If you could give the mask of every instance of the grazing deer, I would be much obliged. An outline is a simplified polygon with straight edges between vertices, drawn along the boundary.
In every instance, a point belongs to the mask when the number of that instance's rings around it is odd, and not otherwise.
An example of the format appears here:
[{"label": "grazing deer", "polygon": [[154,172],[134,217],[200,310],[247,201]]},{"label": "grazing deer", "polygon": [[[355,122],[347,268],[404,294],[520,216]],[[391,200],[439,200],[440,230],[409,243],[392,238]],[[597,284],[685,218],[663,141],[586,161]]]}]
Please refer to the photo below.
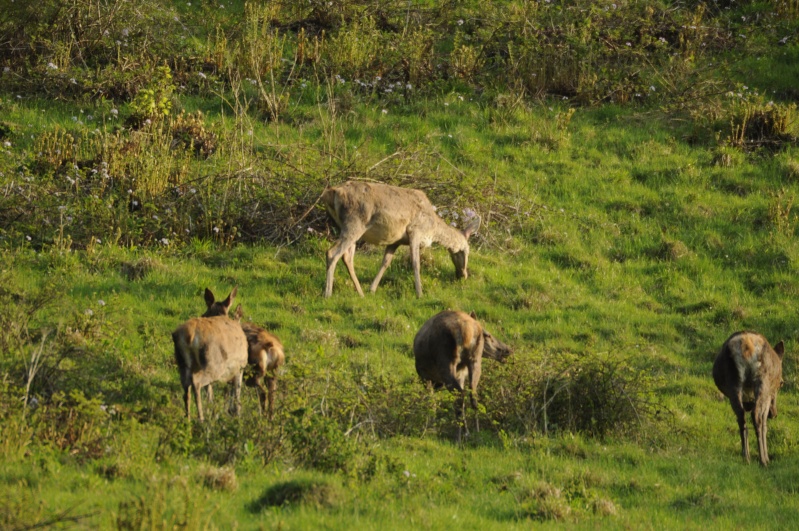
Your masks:
[{"label": "grazing deer", "polygon": [[753,332],[744,331],[735,333],[726,340],[715,360],[713,368],[713,378],[718,388],[729,400],[738,422],[742,448],[742,454],[747,463],[750,461],[748,435],[744,411],[751,411],[752,419],[756,432],[761,466],[765,466],[769,463],[767,444],[767,419],[777,417],[776,399],[778,391],[782,384],[782,363],[785,346],[781,340],[773,349],[764,336]]},{"label": "grazing deer", "polygon": [[[246,337],[248,345],[248,366],[244,383],[249,387],[256,387],[259,395],[259,402],[261,413],[267,415],[271,420],[274,410],[274,397],[277,387],[277,372],[284,363],[285,357],[282,344],[278,338],[264,329],[251,323],[242,323],[243,309],[239,304],[234,313],[234,319],[239,322]],[[212,292],[206,287],[205,296],[207,310],[203,317],[223,315],[227,316],[233,299],[237,292],[236,287],[229,298],[221,302],[216,302]],[[209,400],[213,400],[213,390],[210,384],[207,388]]]},{"label": "grazing deer", "polygon": [[[510,348],[483,329],[473,312],[469,315],[461,311],[443,311],[429,319],[420,329],[415,337],[413,347],[417,372],[424,381],[436,388],[445,387],[449,390],[456,390],[461,392],[460,400],[456,399],[456,416],[459,421],[457,441],[461,441],[461,430],[464,426],[468,435],[464,411],[467,377],[470,390],[470,403],[477,413],[477,388],[481,374],[481,365],[483,356],[502,362],[512,353]],[[479,420],[476,419],[476,430],[479,431]]]},{"label": "grazing deer", "polygon": [[[251,323],[240,323],[248,343],[248,366],[245,384],[249,387],[256,387],[259,397],[261,413],[267,415],[270,420],[273,415],[274,396],[277,389],[277,382],[278,370],[284,363],[285,358],[282,344],[278,338],[264,329]],[[235,318],[240,321],[242,316],[241,304],[235,311]],[[268,397],[268,410],[267,407],[267,395]]]},{"label": "grazing deer", "polygon": [[333,219],[341,230],[340,238],[327,252],[327,264],[325,298],[332,295],[335,268],[339,259],[343,259],[356,290],[360,296],[364,295],[354,269],[354,254],[358,240],[386,247],[382,264],[370,287],[371,292],[375,292],[383,275],[393,259],[396,249],[401,245],[409,245],[417,297],[422,297],[420,270],[420,248],[439,243],[448,249],[458,278],[468,278],[468,271],[469,237],[479,228],[480,218],[476,215],[463,231],[453,228],[437,215],[427,196],[422,191],[375,183],[349,181],[339,186],[326,189],[321,199]]},{"label": "grazing deer", "polygon": [[[227,317],[227,313],[237,293],[235,289],[227,298],[216,306],[214,311],[222,311],[223,315],[207,316],[191,319],[180,325],[172,334],[175,350],[175,356],[184,393],[184,401],[187,418],[191,420],[190,409],[191,391],[193,390],[200,422],[204,421],[200,389],[218,381],[224,381],[232,384],[234,402],[232,408],[233,414],[238,414],[240,409],[240,395],[243,369],[247,363],[247,339],[239,323]],[[212,307],[215,303],[212,293],[206,288],[207,314],[212,312]]]}]

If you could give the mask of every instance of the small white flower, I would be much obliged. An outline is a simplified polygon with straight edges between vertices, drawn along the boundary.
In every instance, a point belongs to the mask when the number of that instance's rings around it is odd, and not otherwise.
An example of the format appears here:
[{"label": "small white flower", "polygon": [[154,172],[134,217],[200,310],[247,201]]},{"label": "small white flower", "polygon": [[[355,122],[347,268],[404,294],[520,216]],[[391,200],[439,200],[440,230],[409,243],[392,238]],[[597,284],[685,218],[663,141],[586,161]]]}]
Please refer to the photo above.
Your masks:
[{"label": "small white flower", "polygon": [[165,237],[160,240],[160,242],[164,245],[169,245],[169,240]]},{"label": "small white flower", "polygon": [[137,200],[133,200],[132,203],[132,204],[134,207],[139,205],[139,202]]},{"label": "small white flower", "polygon": [[630,47],[632,46],[631,42],[626,42],[626,46]]},{"label": "small white flower", "polygon": [[102,306],[106,306],[104,305],[106,304],[104,300],[100,299],[99,301],[98,299],[98,305],[102,307]]},{"label": "small white flower", "polygon": [[655,86],[651,86],[649,87],[650,91],[656,91],[656,87]]},{"label": "small white flower", "polygon": [[118,110],[116,108],[112,108],[110,111],[111,114],[115,116],[119,115],[118,114]]},{"label": "small white flower", "polygon": [[383,115],[384,115],[388,114],[388,110],[386,109],[382,109],[382,111],[381,111]]},{"label": "small white flower", "polygon": [[92,309],[88,308],[87,308],[84,313],[88,316],[93,316],[94,313]]},{"label": "small white flower", "polygon": [[191,188],[190,191],[193,195],[194,194],[196,193],[196,189],[195,188]]},{"label": "small white flower", "polygon": [[405,86],[406,89],[411,90],[413,88],[411,83],[407,83]]},{"label": "small white flower", "polygon": [[459,26],[464,24],[464,23],[463,19],[459,19],[457,22],[457,23]]},{"label": "small white flower", "polygon": [[150,119],[146,119],[144,123],[147,125],[150,125],[152,123]]},{"label": "small white flower", "polygon": [[152,218],[157,221],[159,220],[159,217],[157,215],[153,215]]},{"label": "small white flower", "polygon": [[11,68],[7,66],[6,67],[5,66],[3,70],[5,74],[6,73],[7,73],[11,71]]},{"label": "small white flower", "polygon": [[3,145],[10,148],[12,145],[10,141],[4,141]]},{"label": "small white flower", "polygon": [[215,233],[219,233],[220,229],[219,228],[215,226],[214,228],[213,226],[213,230]]},{"label": "small white flower", "polygon": [[408,470],[404,470],[406,471],[403,471],[403,475],[407,478],[408,477],[410,477],[410,472]]},{"label": "small white flower", "polygon": [[206,79],[208,77],[202,72],[198,72],[198,76],[202,78],[202,79]]},{"label": "small white flower", "polygon": [[47,65],[48,68],[54,70],[58,70],[58,66],[51,62],[50,61]]},{"label": "small white flower", "polygon": [[76,85],[77,85],[77,82],[75,78],[71,78],[70,81],[71,84]]},{"label": "small white flower", "polygon": [[124,28],[122,31],[122,35],[125,37],[128,37],[129,33],[129,29],[128,28]]},{"label": "small white flower", "polygon": [[31,236],[27,235],[26,234],[26,239],[27,241],[31,241],[32,240]]}]

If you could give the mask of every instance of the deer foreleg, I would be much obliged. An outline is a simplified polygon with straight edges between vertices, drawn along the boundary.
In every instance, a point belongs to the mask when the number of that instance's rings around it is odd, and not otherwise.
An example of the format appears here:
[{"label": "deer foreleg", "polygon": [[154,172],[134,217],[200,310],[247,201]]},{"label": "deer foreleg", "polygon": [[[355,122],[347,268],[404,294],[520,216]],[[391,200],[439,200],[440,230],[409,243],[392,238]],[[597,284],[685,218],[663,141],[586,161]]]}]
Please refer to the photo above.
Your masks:
[{"label": "deer foreleg", "polygon": [[356,248],[356,244],[354,242],[344,253],[342,257],[351,279],[358,294],[362,297],[365,296],[363,292],[355,272],[354,267],[354,256]]},{"label": "deer foreleg", "polygon": [[[342,234],[341,238],[329,249],[326,255],[327,263],[325,297],[330,297],[332,294],[335,268],[339,260],[349,251],[354,255],[355,249],[355,245],[362,232],[352,235],[346,234]],[[345,257],[344,260],[350,274],[360,295],[363,296],[363,293],[352,268],[352,261]]]},{"label": "deer foreleg", "polygon": [[469,372],[469,386],[471,391],[470,396],[470,401],[475,413],[475,424],[476,432],[480,432],[479,425],[479,413],[477,389],[481,374],[481,364],[479,359],[478,361],[468,366]]},{"label": "deer foreleg", "polygon": [[395,252],[399,245],[400,244],[390,245],[386,247],[384,256],[382,264],[379,270],[370,287],[370,291],[373,293],[375,292],[381,280],[383,275],[391,263],[394,257]]}]

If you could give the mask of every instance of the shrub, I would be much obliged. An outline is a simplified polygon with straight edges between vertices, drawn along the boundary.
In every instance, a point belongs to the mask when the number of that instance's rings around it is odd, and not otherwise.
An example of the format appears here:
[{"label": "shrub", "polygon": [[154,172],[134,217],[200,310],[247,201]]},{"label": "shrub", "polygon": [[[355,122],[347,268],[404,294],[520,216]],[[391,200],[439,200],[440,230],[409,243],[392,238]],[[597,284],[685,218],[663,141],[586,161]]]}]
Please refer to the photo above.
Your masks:
[{"label": "shrub", "polygon": [[565,354],[559,355],[546,354],[537,359],[519,359],[484,372],[481,388],[482,399],[492,423],[503,426],[506,431],[515,430],[524,433],[536,431],[546,434],[552,432],[579,432],[598,437],[619,436],[639,437],[645,435],[655,424],[660,408],[654,396],[656,380],[645,370],[634,366],[631,362],[606,355],[577,357]]}]

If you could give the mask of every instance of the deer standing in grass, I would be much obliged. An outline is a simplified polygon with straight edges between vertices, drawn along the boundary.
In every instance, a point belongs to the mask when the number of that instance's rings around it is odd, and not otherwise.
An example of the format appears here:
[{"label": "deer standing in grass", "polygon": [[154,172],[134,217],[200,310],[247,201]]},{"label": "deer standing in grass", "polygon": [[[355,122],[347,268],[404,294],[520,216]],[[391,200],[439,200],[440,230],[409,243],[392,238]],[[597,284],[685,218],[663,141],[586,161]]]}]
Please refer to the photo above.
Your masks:
[{"label": "deer standing in grass", "polygon": [[[261,413],[267,415],[271,420],[274,410],[274,398],[277,388],[278,369],[284,364],[285,357],[282,344],[278,338],[264,329],[252,323],[240,323],[248,343],[248,365],[245,382],[248,387],[256,387],[259,397]],[[240,304],[235,313],[235,318],[241,321],[242,313]]]},{"label": "deer standing in grass", "polygon": [[[238,304],[233,317],[240,325],[246,337],[248,346],[248,365],[244,382],[249,387],[256,387],[259,397],[259,403],[262,414],[267,415],[271,420],[274,410],[274,397],[277,387],[277,372],[284,363],[285,357],[282,344],[278,338],[264,329],[254,324],[241,322],[243,314],[242,306]],[[231,303],[226,304],[215,301],[213,293],[206,287],[205,298],[208,309],[203,316],[207,317],[223,315],[227,317]],[[210,384],[207,388],[209,400],[213,400],[213,390]]]},{"label": "deer standing in grass", "polygon": [[409,245],[417,298],[422,296],[420,269],[420,248],[429,246],[435,242],[447,248],[455,267],[456,277],[466,279],[468,274],[469,237],[479,228],[480,218],[475,216],[464,230],[460,231],[449,225],[437,215],[433,206],[422,191],[377,183],[350,181],[339,186],[326,189],[321,199],[333,219],[341,230],[340,239],[327,251],[327,261],[325,297],[332,296],[335,269],[339,259],[343,259],[356,290],[360,296],[364,295],[354,269],[354,256],[357,241],[386,246],[382,264],[370,287],[371,292],[375,292],[383,275],[393,259],[396,249],[401,245]]},{"label": "deer standing in grass", "polygon": [[745,415],[745,411],[751,411],[752,420],[757,436],[760,462],[764,467],[769,463],[767,443],[767,419],[777,417],[776,397],[783,382],[782,373],[782,363],[785,346],[781,340],[773,349],[764,336],[753,332],[736,332],[726,340],[715,360],[713,368],[713,378],[718,388],[729,400],[738,422],[742,448],[742,454],[747,463],[750,461],[748,437]]},{"label": "deer standing in grass", "polygon": [[[416,335],[414,340],[413,347],[417,372],[423,381],[437,389],[443,387],[451,391],[457,390],[461,393],[455,404],[456,416],[459,422],[457,440],[461,441],[461,431],[464,427],[468,436],[464,409],[467,384],[471,391],[469,401],[477,414],[477,388],[481,374],[481,365],[483,356],[502,362],[512,353],[510,348],[486,331],[476,319],[474,312],[467,314],[463,312],[447,310],[439,313],[425,322]],[[479,431],[479,421],[476,416],[476,431]]]},{"label": "deer standing in grass", "polygon": [[184,402],[187,418],[191,420],[190,409],[191,393],[194,392],[199,421],[204,421],[200,389],[218,381],[225,381],[232,385],[233,402],[232,412],[237,415],[240,410],[240,395],[243,371],[248,359],[247,339],[239,323],[226,316],[236,294],[236,289],[222,302],[216,303],[210,290],[206,289],[206,301],[209,309],[203,317],[191,319],[180,325],[172,334],[175,350],[175,359],[177,363],[184,395]]}]

